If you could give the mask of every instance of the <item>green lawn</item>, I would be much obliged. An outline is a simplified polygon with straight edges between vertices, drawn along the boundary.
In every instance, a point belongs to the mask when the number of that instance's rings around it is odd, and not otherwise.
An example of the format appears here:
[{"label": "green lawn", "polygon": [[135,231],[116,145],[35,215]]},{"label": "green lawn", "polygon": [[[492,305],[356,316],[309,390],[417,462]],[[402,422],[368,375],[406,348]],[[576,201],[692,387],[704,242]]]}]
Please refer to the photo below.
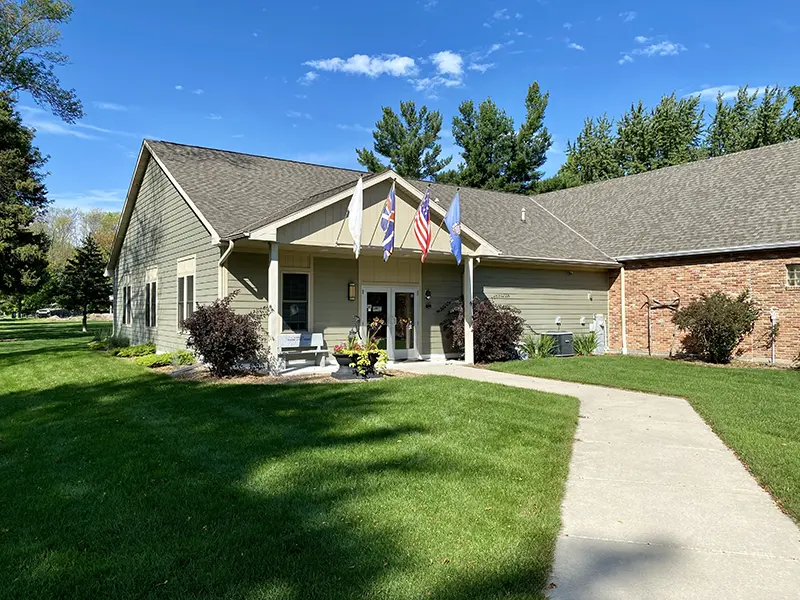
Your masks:
[{"label": "green lawn", "polygon": [[717,433],[738,455],[789,514],[800,522],[800,371],[745,368],[721,368],[655,358],[623,356],[597,356],[560,359],[517,361],[492,365],[494,370],[685,397]]},{"label": "green lawn", "polygon": [[560,519],[559,510],[577,416],[576,399],[447,378],[425,377],[340,385],[224,385],[177,381],[85,348],[88,338],[78,333],[79,325],[2,321],[0,331],[0,598],[262,598],[294,600],[352,598],[539,598],[548,576]]}]

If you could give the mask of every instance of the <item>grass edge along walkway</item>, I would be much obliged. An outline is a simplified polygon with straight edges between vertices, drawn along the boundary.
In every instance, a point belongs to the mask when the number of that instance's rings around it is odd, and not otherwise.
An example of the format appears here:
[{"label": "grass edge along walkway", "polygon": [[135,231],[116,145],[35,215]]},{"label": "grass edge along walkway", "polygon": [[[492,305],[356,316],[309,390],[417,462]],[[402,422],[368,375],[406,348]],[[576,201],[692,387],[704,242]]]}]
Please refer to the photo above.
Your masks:
[{"label": "grass edge along walkway", "polygon": [[87,338],[71,323],[0,322],[0,572],[5,573],[0,598],[222,598],[314,599],[375,598],[540,598],[551,568],[578,409],[577,399],[443,377],[398,378],[370,383],[293,385],[205,384],[174,380],[126,361],[86,350]]},{"label": "grass edge along walkway", "polygon": [[726,445],[731,448],[764,488],[771,493],[779,506],[800,524],[800,372],[791,370],[719,367],[658,358],[614,355],[585,357],[538,359],[492,364],[489,368],[497,371],[685,398]]}]

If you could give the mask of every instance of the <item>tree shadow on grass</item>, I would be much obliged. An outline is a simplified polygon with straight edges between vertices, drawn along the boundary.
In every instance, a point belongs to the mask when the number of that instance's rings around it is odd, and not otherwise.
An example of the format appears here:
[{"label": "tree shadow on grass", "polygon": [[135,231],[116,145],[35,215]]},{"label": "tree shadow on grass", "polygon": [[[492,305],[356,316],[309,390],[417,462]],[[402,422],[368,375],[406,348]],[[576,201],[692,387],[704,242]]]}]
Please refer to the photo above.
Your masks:
[{"label": "tree shadow on grass", "polygon": [[374,415],[388,401],[385,390],[373,385],[225,386],[178,382],[146,373],[132,380],[91,385],[71,384],[35,393],[0,395],[0,477],[3,497],[0,571],[14,574],[0,592],[0,597],[141,598],[346,598],[407,597],[396,580],[408,581],[410,595],[419,561],[403,544],[404,532],[390,512],[391,486],[457,469],[468,475],[470,467],[398,447],[395,441],[426,432],[422,426],[400,416],[388,426]]}]

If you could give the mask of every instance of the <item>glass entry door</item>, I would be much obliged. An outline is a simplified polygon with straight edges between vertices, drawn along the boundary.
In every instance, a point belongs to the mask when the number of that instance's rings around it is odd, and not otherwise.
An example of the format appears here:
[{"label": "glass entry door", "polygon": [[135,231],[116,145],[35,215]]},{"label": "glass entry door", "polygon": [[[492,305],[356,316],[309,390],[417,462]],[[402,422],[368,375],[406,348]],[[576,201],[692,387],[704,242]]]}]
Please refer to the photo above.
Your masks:
[{"label": "glass entry door", "polygon": [[[379,348],[386,350],[391,360],[415,359],[419,357],[417,336],[418,326],[418,287],[392,287],[362,286],[362,335],[365,340],[372,334]],[[371,324],[377,320],[382,323],[373,330]]]}]

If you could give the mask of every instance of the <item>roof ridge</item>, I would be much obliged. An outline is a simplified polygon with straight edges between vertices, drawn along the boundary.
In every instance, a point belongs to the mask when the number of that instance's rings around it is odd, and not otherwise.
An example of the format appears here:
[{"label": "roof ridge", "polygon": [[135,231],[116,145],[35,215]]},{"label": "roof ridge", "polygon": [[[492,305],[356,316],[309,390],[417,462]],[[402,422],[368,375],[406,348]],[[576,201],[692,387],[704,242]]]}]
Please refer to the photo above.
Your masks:
[{"label": "roof ridge", "polygon": [[363,171],[341,167],[310,162],[251,153],[210,147],[193,144],[187,144],[165,140],[161,140],[145,138],[145,141],[155,143],[166,144],[188,148],[193,148],[229,154],[234,154],[251,157],[291,163],[322,168],[350,172],[365,175],[371,173],[368,171]]}]

